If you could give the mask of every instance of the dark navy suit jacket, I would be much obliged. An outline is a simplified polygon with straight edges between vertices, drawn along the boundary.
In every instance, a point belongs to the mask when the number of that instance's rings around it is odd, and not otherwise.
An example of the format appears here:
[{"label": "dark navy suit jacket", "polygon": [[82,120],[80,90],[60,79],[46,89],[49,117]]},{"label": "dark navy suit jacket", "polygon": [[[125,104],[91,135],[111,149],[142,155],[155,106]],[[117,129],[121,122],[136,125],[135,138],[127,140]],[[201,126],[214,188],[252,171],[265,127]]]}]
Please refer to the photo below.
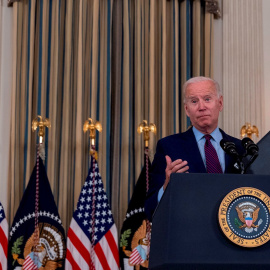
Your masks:
[{"label": "dark navy suit jacket", "polygon": [[[168,155],[173,161],[177,159],[187,160],[189,168],[189,173],[206,173],[206,169],[199,150],[195,136],[191,128],[183,133],[175,134],[164,138],[158,141],[156,151],[153,162],[152,167],[150,178],[150,183],[145,205],[145,213],[150,221],[158,203],[157,195],[160,189],[163,185],[165,181],[165,177],[166,161],[165,156]],[[231,156],[225,153],[225,173],[240,173],[234,167],[236,160]],[[220,129],[224,140],[234,142],[236,146],[237,150],[240,155],[244,155],[244,150],[241,144],[240,140],[228,135],[222,130]]]}]

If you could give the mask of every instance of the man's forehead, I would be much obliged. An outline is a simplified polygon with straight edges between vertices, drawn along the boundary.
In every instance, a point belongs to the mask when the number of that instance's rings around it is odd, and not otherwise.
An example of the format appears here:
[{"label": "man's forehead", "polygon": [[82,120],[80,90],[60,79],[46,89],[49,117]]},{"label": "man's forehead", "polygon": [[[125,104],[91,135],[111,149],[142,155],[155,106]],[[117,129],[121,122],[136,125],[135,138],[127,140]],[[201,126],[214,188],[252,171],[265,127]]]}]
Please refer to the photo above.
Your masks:
[{"label": "man's forehead", "polygon": [[215,84],[211,81],[199,81],[201,82],[196,82],[190,83],[187,87],[187,89],[214,89],[215,91]]},{"label": "man's forehead", "polygon": [[186,90],[186,95],[187,97],[194,96],[201,96],[212,95],[216,95],[217,93],[214,83],[211,81],[204,81],[202,82],[192,83],[189,85],[188,86]]},{"label": "man's forehead", "polygon": [[214,92],[208,91],[206,91],[202,93],[196,93],[198,94],[194,93],[187,93],[186,97],[188,98],[197,97],[201,97],[212,96],[216,96],[218,95]]}]

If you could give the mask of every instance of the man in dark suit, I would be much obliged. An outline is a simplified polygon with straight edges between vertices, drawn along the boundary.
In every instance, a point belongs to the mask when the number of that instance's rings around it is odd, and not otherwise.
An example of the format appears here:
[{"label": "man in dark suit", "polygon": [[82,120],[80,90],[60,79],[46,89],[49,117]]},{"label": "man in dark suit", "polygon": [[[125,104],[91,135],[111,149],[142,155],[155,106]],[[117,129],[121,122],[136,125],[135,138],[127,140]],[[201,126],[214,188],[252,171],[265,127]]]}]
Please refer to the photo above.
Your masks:
[{"label": "man in dark suit", "polygon": [[[223,108],[223,97],[219,86],[217,82],[209,78],[203,77],[195,77],[187,81],[183,87],[185,113],[190,117],[193,127],[184,132],[166,137],[158,141],[155,155],[152,166],[149,190],[147,196],[145,207],[145,211],[150,221],[153,213],[169,182],[171,173],[240,173],[234,167],[236,160],[224,152],[220,146],[220,142],[222,138],[228,141],[235,143],[237,149],[240,154],[244,154],[244,150],[241,145],[241,141],[228,135],[222,130],[218,128],[218,117]],[[211,146],[215,153],[218,169],[210,168],[208,155],[205,146],[206,144]]]}]

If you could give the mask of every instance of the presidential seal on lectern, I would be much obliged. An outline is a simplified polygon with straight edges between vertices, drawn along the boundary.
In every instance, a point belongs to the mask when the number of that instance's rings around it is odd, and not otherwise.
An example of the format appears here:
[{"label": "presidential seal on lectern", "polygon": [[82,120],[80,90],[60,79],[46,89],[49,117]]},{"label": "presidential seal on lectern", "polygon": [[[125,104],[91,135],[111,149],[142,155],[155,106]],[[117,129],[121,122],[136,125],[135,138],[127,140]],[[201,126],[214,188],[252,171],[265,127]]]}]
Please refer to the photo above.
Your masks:
[{"label": "presidential seal on lectern", "polygon": [[270,227],[269,229],[270,221],[269,219],[270,215],[270,199],[268,195],[262,191],[251,187],[240,187],[227,194],[220,204],[218,215],[219,223],[222,230],[226,237],[234,243],[240,246],[250,248],[260,246],[266,243],[270,240]]}]

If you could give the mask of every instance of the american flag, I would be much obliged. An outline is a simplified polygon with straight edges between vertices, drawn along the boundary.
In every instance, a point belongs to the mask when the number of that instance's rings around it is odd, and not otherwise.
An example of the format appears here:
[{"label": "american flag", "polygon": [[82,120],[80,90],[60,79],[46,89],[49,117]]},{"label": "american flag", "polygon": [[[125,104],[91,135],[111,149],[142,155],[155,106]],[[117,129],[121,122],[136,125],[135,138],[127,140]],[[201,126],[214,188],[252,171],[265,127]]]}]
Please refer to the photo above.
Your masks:
[{"label": "american flag", "polygon": [[70,269],[94,269],[98,270],[105,269],[110,269],[114,270],[119,269],[120,265],[119,264],[118,241],[117,231],[109,205],[107,197],[103,187],[103,184],[96,161],[92,156],[91,160],[91,164],[88,176],[83,187],[77,204],[77,208],[74,213],[68,233],[65,269],[69,270]]},{"label": "american flag", "polygon": [[1,203],[0,204],[0,270],[5,269],[7,269],[7,259],[8,241],[8,226],[3,207]]}]

